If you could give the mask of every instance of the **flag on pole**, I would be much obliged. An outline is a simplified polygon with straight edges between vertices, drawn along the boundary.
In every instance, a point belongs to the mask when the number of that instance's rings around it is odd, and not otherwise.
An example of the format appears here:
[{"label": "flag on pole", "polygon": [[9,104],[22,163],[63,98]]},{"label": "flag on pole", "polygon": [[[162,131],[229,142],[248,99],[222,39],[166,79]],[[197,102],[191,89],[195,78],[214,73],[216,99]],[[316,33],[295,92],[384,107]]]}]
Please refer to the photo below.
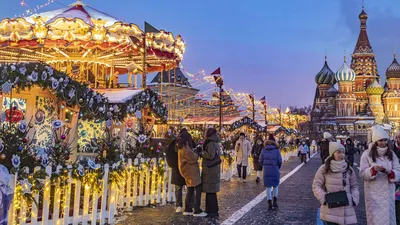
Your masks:
[{"label": "flag on pole", "polygon": [[249,94],[249,98],[252,104],[254,104],[254,94]]},{"label": "flag on pole", "polygon": [[212,73],[210,74],[213,75],[215,82],[216,83],[218,87],[222,87],[223,85],[223,80],[221,75],[220,68],[218,68]]},{"label": "flag on pole", "polygon": [[266,106],[266,97],[265,96],[261,98],[260,101],[263,106]]},{"label": "flag on pole", "polygon": [[145,24],[145,33],[159,33],[159,30],[154,27],[148,23],[146,21]]}]

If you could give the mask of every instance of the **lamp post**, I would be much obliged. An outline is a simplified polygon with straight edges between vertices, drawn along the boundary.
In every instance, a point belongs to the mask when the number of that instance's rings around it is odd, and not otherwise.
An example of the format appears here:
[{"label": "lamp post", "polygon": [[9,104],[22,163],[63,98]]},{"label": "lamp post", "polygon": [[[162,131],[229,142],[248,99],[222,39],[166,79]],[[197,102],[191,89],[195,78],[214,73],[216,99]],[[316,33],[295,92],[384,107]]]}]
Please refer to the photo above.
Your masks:
[{"label": "lamp post", "polygon": [[223,118],[222,111],[222,96],[223,90],[222,88],[223,84],[223,80],[221,75],[217,76],[214,75],[214,79],[219,89],[219,130],[221,133],[222,129],[222,122]]}]

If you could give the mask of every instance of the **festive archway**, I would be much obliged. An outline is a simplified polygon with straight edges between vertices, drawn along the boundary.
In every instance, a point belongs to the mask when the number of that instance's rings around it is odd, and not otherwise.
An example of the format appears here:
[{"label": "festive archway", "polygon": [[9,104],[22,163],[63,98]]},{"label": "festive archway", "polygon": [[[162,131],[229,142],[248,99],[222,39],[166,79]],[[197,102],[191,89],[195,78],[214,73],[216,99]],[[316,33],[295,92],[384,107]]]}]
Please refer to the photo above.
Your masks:
[{"label": "festive archway", "polygon": [[265,127],[263,127],[256,122],[247,116],[233,123],[231,127],[231,130],[235,130],[245,125],[248,125],[253,129],[260,132],[264,132],[265,131]]}]

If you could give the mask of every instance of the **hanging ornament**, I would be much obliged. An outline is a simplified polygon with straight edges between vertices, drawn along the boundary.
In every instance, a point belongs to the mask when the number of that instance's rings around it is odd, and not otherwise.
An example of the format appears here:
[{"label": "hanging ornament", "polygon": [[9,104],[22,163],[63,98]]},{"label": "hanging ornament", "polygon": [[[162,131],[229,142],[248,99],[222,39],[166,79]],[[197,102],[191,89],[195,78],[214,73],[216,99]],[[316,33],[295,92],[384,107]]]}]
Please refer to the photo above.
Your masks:
[{"label": "hanging ornament", "polygon": [[0,157],[1,160],[3,160],[7,157],[6,156],[5,154],[1,154]]},{"label": "hanging ornament", "polygon": [[138,142],[141,144],[145,143],[147,139],[146,135],[142,134],[141,133],[138,137]]},{"label": "hanging ornament", "polygon": [[142,117],[142,112],[140,111],[136,111],[135,113],[135,117],[139,119],[143,118]]},{"label": "hanging ornament", "polygon": [[110,119],[106,121],[106,126],[109,130],[111,128],[113,124],[112,119],[111,121]]},{"label": "hanging ornament", "polygon": [[20,181],[20,185],[22,189],[22,193],[25,194],[31,194],[31,189],[33,185],[27,180],[29,179],[22,179],[24,180]]},{"label": "hanging ornament", "polygon": [[62,140],[65,140],[66,139],[66,135],[64,134],[62,134],[61,137]]},{"label": "hanging ornament", "polygon": [[5,82],[3,85],[2,83],[1,89],[2,87],[2,92],[5,94],[9,94],[11,91],[12,87],[12,83],[9,81]]},{"label": "hanging ornament", "polygon": [[61,120],[56,120],[52,121],[52,126],[54,129],[58,129],[62,127],[63,123]]},{"label": "hanging ornament", "polygon": [[16,168],[18,168],[19,167],[21,162],[20,160],[20,156],[16,155],[13,155],[12,158],[12,165]]}]

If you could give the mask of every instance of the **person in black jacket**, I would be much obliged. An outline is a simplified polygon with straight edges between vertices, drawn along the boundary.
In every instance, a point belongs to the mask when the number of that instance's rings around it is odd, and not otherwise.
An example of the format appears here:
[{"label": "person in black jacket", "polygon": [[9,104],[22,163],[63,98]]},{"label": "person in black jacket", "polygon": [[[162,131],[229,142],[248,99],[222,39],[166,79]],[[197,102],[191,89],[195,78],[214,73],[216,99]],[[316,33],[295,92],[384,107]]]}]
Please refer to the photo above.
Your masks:
[{"label": "person in black jacket", "polygon": [[171,182],[175,186],[176,208],[176,212],[178,213],[182,212],[182,192],[183,186],[187,185],[186,184],[185,180],[180,173],[178,167],[178,155],[176,147],[176,137],[173,126],[172,128],[171,126],[166,135],[166,145],[168,146],[166,152],[166,160],[168,165],[171,169],[172,173]]},{"label": "person in black jacket", "polygon": [[320,154],[322,162],[322,164],[325,164],[325,160],[329,155],[329,141],[330,143],[333,139],[332,135],[328,132],[324,132],[323,137],[323,138],[318,144],[320,148]]},{"label": "person in black jacket", "polygon": [[263,148],[264,148],[263,141],[261,137],[262,136],[258,137],[256,141],[252,148],[251,154],[253,159],[253,165],[254,169],[257,173],[256,183],[259,183],[260,179],[260,177],[262,169],[262,165],[259,164],[259,157]]},{"label": "person in black jacket", "polygon": [[351,138],[347,138],[346,140],[345,149],[345,154],[347,159],[350,163],[350,166],[353,166],[354,162],[354,157],[355,149],[354,144]]},{"label": "person in black jacket", "polygon": [[311,140],[310,142],[309,137],[307,137],[305,141],[305,142],[309,149],[308,154],[308,158],[312,157],[310,156],[311,150]]}]

